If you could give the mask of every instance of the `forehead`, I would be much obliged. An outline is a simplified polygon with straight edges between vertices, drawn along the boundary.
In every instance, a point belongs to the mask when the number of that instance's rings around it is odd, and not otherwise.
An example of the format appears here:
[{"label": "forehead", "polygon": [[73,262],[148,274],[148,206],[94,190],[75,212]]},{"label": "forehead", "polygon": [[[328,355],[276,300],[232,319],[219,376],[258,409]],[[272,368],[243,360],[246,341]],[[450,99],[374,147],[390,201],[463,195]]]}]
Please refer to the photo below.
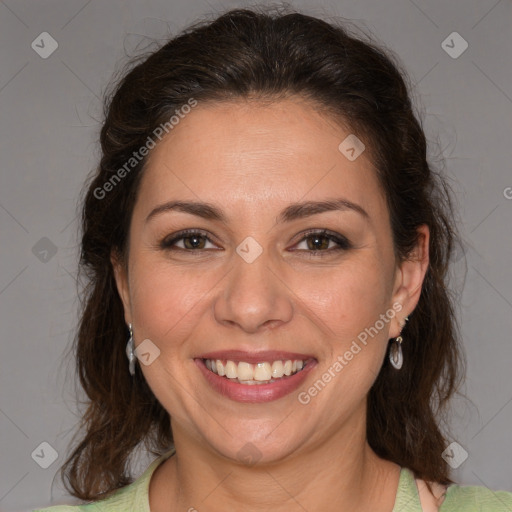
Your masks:
[{"label": "forehead", "polygon": [[280,204],[302,199],[313,200],[342,195],[376,215],[382,214],[384,200],[375,171],[364,152],[352,162],[340,151],[339,146],[351,133],[331,118],[318,112],[312,105],[299,98],[290,98],[272,102],[255,100],[198,104],[189,114],[185,115],[149,154],[140,186],[139,196],[144,203],[152,204],[181,198],[198,199],[235,206],[242,201],[246,208],[261,209],[263,204],[270,206],[273,201]]}]

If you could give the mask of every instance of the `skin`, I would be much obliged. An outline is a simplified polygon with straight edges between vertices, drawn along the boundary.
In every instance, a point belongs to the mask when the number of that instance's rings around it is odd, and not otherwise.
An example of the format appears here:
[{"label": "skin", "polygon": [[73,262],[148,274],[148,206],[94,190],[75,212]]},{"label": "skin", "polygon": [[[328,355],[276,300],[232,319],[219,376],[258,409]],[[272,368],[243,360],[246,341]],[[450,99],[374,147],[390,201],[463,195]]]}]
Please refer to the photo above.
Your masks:
[{"label": "skin", "polygon": [[[337,149],[349,132],[296,96],[269,104],[254,100],[198,105],[151,151],[134,209],[130,229],[128,268],[112,253],[112,260],[127,323],[133,323],[135,346],[148,338],[162,351],[152,364],[140,366],[154,394],[170,415],[177,453],[157,468],[150,482],[149,499],[152,512],[196,509],[200,511],[241,510],[273,512],[351,510],[392,512],[401,468],[376,456],[366,441],[366,398],[386,355],[388,340],[399,335],[406,316],[416,308],[428,263],[428,227],[420,227],[418,244],[410,259],[400,264],[395,257],[386,200],[366,151],[351,162]],[[257,404],[237,403],[212,390],[192,359],[207,351],[231,349],[249,350],[285,350],[314,355],[319,363],[298,391],[308,390],[349,347],[358,334],[374,324],[396,302],[403,308],[306,406],[297,401],[297,391],[272,402]],[[323,200],[342,197],[365,208],[369,219],[352,210],[324,212],[290,222],[276,223],[279,212],[292,202]],[[226,222],[204,219],[189,213],[171,211],[145,219],[157,205],[176,199],[213,203],[225,213]],[[183,250],[185,240],[178,241],[174,250],[160,248],[159,241],[180,230],[193,228],[204,230],[209,239],[200,239],[200,249]],[[337,244],[322,238],[316,256],[303,231],[324,228],[344,236],[353,244],[349,250],[331,251]],[[235,249],[249,235],[263,247],[263,253],[249,265]],[[238,459],[237,452],[250,442],[262,453],[256,465],[246,465]]]}]

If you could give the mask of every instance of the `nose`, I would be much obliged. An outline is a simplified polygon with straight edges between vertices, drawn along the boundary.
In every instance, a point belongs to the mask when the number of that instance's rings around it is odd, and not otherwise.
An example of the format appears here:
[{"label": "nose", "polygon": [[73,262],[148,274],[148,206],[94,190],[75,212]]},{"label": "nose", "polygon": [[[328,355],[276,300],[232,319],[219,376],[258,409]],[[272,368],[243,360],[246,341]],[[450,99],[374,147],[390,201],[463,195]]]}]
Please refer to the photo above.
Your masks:
[{"label": "nose", "polygon": [[275,328],[290,321],[293,315],[292,292],[272,265],[264,251],[257,259],[249,263],[235,253],[233,267],[224,280],[224,287],[216,299],[214,306],[214,314],[217,321],[227,326],[237,326],[248,333],[254,333],[265,328]]}]

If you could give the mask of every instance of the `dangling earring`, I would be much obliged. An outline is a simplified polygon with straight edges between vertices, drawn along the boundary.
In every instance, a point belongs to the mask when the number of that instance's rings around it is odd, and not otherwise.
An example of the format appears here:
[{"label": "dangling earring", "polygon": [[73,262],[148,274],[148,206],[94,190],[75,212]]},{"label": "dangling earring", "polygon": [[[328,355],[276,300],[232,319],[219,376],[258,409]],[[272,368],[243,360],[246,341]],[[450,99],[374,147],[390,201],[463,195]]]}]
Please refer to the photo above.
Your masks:
[{"label": "dangling earring", "polygon": [[403,340],[402,336],[398,336],[392,343],[390,347],[389,358],[391,364],[395,369],[400,370],[403,364],[403,355],[402,351],[401,344]]},{"label": "dangling earring", "polygon": [[129,362],[129,371],[132,376],[135,374],[135,363],[134,344],[133,335],[132,324],[128,325],[130,336],[126,346],[126,354],[128,358]]},{"label": "dangling earring", "polygon": [[[391,364],[396,370],[400,370],[403,365],[403,358],[402,345],[403,339],[400,334],[392,343],[390,347],[389,355],[389,359]],[[408,320],[408,317],[405,317],[403,326],[401,327],[403,328]]]}]

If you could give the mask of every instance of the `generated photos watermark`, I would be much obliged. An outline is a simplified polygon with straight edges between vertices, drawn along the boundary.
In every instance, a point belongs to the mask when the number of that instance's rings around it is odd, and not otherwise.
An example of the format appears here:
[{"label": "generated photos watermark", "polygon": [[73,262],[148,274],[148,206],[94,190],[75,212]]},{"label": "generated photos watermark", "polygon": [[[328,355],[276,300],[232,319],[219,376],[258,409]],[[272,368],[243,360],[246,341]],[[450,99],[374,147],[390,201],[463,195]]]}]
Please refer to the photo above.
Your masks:
[{"label": "generated photos watermark", "polygon": [[176,109],[174,114],[166,122],[161,124],[153,130],[152,135],[148,136],[144,144],[138,150],[133,152],[131,157],[100,187],[94,189],[93,194],[96,199],[101,200],[105,198],[107,194],[113,190],[122,180],[128,174],[149,154],[149,151],[155,147],[157,143],[155,139],[161,141],[164,135],[169,133],[189,112],[190,114],[192,108],[197,106],[198,102],[193,98],[189,98],[189,100],[178,109]]},{"label": "generated photos watermark", "polygon": [[335,361],[321,376],[321,377],[310,386],[307,391],[301,391],[298,395],[298,400],[301,404],[306,405],[310,403],[313,397],[317,396],[326,386],[326,385],[342,371],[356,355],[360,353],[363,347],[361,345],[366,346],[368,341],[368,335],[372,338],[378,334],[385,326],[389,321],[395,317],[396,313],[402,311],[402,305],[396,301],[389,310],[387,310],[385,314],[381,314],[378,320],[371,326],[366,328],[358,334],[357,339],[353,340],[349,348],[342,355],[338,355]]}]

